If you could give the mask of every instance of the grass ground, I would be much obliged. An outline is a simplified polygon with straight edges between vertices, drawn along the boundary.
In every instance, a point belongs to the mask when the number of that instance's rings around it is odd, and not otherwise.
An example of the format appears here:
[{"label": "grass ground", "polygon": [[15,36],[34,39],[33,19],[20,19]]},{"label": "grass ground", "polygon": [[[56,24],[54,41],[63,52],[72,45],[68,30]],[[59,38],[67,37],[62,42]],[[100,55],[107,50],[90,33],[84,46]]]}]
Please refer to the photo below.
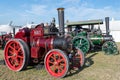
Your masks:
[{"label": "grass ground", "polygon": [[[92,64],[88,67],[85,67],[80,71],[67,76],[65,78],[59,79],[62,80],[120,80],[120,54],[115,56],[111,55],[104,55],[103,52],[99,51],[101,52],[96,52],[88,54],[87,57],[91,63]],[[37,70],[34,68],[30,67],[26,70],[19,72],[14,72],[10,70],[4,65],[0,65],[0,80],[55,80],[57,79],[53,77],[48,74],[45,70],[46,69]],[[1,49],[0,54],[0,60],[4,59],[3,58],[3,52]],[[118,48],[120,51],[120,43],[118,43]]]}]

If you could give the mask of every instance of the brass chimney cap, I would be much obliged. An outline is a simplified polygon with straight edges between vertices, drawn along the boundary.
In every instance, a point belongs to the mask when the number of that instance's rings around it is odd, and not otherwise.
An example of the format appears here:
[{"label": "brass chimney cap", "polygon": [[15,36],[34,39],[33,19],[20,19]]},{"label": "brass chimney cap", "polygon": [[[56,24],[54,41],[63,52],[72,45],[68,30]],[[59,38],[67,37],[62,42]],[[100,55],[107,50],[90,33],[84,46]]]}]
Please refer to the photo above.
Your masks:
[{"label": "brass chimney cap", "polygon": [[57,10],[64,10],[64,8],[57,8]]}]

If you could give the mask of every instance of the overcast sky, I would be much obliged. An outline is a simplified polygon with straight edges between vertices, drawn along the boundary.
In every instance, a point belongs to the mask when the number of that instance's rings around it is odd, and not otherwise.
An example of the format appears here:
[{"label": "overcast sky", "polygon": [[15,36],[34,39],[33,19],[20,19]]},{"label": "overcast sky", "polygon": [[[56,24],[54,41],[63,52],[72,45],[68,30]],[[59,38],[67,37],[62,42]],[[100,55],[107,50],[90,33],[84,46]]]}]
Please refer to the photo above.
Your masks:
[{"label": "overcast sky", "polygon": [[65,9],[65,20],[74,21],[78,21],[92,19],[104,19],[105,16],[109,16],[110,18],[114,18],[120,20],[120,0],[1,0],[0,3],[0,24],[6,24],[10,22],[12,20],[15,25],[23,25],[27,23],[28,22],[43,23],[41,22],[47,23],[45,22],[50,22],[53,17],[57,18],[56,19],[56,21],[58,21],[57,16],[57,10],[55,10],[59,7],[64,7]]}]

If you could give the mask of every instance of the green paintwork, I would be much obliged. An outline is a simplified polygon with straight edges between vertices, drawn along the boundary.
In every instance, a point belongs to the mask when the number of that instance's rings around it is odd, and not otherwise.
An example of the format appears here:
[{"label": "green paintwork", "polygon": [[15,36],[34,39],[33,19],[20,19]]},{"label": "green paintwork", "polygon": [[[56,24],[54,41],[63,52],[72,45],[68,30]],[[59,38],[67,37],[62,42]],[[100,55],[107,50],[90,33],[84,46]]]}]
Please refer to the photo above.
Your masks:
[{"label": "green paintwork", "polygon": [[[85,21],[71,22],[67,22],[66,24],[68,27],[71,35],[73,39],[72,42],[75,47],[77,47],[82,50],[85,55],[89,50],[90,48],[92,49],[97,48],[101,49],[101,47],[103,51],[108,54],[118,54],[118,50],[116,45],[114,41],[113,43],[113,39],[111,35],[107,35],[102,33],[101,28],[100,30],[99,25],[97,29],[93,27],[96,27],[93,25],[96,25],[103,24],[103,20],[99,19],[97,20],[89,20]],[[85,26],[87,25],[88,27]],[[73,30],[74,29],[76,30]]]},{"label": "green paintwork", "polygon": [[103,44],[102,49],[103,52],[104,50],[105,54],[111,54],[115,55],[119,53],[119,51],[118,51],[116,43],[112,41],[107,41]]},{"label": "green paintwork", "polygon": [[90,39],[94,45],[98,45],[102,44],[103,40],[103,39],[102,35],[98,35],[94,34],[89,36],[90,38]]},{"label": "green paintwork", "polygon": [[75,37],[74,37],[72,41],[73,45],[73,46],[77,47],[82,50],[85,55],[89,50],[90,49],[90,45],[88,39],[84,37],[77,36]]},{"label": "green paintwork", "polygon": [[80,32],[75,36],[81,36],[86,37],[87,36],[87,32],[86,31],[82,31]]}]

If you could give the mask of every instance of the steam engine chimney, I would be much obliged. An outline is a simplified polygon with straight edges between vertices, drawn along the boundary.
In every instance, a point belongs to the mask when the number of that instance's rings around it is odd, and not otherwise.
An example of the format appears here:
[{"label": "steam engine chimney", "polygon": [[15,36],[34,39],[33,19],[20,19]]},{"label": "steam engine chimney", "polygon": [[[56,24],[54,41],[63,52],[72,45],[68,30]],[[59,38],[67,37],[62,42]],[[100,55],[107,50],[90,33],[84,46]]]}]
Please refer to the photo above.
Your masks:
[{"label": "steam engine chimney", "polygon": [[106,27],[106,32],[107,36],[108,36],[110,32],[109,27],[109,17],[105,17],[105,21]]},{"label": "steam engine chimney", "polygon": [[64,36],[65,31],[64,30],[64,8],[58,8],[57,11],[58,9],[58,14],[59,26],[59,31],[61,36]]}]

